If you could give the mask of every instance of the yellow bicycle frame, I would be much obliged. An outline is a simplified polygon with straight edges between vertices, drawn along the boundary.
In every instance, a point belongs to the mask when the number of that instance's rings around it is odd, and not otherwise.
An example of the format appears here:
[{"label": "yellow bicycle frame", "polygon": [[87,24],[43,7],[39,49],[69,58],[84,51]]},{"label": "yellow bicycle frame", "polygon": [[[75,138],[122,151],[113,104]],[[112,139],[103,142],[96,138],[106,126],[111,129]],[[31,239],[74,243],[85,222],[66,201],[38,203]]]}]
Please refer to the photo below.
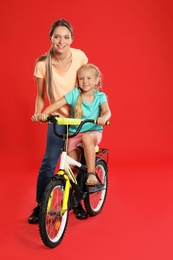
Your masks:
[{"label": "yellow bicycle frame", "polygon": [[[63,175],[66,181],[65,184],[64,197],[62,206],[60,214],[61,217],[68,208],[68,203],[70,187],[70,181],[71,179],[73,183],[77,184],[77,181],[67,161],[66,162],[66,166],[64,170],[60,170],[58,173],[59,175]],[[80,124],[82,120],[81,119],[71,118],[63,118],[55,117],[56,120],[58,124],[63,125],[78,125]],[[52,201],[52,193],[49,199],[47,209],[48,211],[50,210],[50,206]],[[99,150],[99,148],[97,145],[96,147],[96,152],[100,151]],[[95,122],[96,124],[96,119]]]}]

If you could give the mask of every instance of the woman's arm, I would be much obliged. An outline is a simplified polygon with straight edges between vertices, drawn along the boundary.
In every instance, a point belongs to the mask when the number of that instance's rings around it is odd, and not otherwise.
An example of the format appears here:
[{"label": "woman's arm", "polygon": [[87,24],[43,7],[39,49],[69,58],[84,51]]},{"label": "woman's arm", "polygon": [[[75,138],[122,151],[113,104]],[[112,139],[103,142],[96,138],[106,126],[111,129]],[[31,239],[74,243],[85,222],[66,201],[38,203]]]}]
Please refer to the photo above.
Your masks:
[{"label": "woman's arm", "polygon": [[58,100],[56,101],[52,104],[47,107],[39,116],[39,121],[46,121],[48,115],[54,112],[63,106],[67,104],[67,102],[64,96],[62,97]]},{"label": "woman's arm", "polygon": [[40,114],[44,107],[46,98],[46,93],[45,80],[41,78],[35,78],[35,80],[37,88],[37,94],[35,102],[35,110],[33,115],[31,119],[33,120],[31,121],[38,122],[39,120],[38,115]]}]

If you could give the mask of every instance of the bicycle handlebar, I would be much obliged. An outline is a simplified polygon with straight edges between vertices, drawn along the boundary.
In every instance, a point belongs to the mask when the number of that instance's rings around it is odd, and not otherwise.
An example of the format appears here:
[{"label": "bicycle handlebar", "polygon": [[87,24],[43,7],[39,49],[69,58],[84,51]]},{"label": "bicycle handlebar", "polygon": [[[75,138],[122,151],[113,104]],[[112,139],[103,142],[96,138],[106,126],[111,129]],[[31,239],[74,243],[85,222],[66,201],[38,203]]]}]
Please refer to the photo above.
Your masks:
[{"label": "bicycle handlebar", "polygon": [[[90,123],[97,124],[97,119],[88,119],[82,120],[84,119],[67,118],[62,118],[57,115],[50,115],[49,117],[48,115],[46,122],[50,122],[53,123],[53,130],[56,136],[62,138],[66,135],[68,135],[68,138],[71,138],[77,135],[81,129],[84,124],[89,122]],[[74,125],[78,126],[75,133],[71,134],[60,134],[58,133],[56,128],[56,124],[63,125]],[[110,122],[108,121],[106,121],[105,125],[110,125]]]}]

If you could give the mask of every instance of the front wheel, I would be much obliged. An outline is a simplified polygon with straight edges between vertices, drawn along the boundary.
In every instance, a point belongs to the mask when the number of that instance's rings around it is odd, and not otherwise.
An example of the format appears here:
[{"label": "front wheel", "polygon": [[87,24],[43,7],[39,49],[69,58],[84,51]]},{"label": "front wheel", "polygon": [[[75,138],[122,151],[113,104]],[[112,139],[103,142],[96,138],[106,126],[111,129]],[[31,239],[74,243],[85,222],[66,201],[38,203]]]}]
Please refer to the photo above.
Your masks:
[{"label": "front wheel", "polygon": [[102,210],[105,203],[106,198],[108,189],[108,168],[106,163],[104,160],[100,160],[96,162],[96,165],[95,172],[103,185],[103,187],[99,190],[95,192],[91,193],[89,193],[87,197],[84,199],[84,203],[86,210],[90,216],[94,216],[100,213]]},{"label": "front wheel", "polygon": [[52,180],[48,185],[45,190],[40,206],[39,223],[39,230],[41,238],[43,242],[47,247],[52,248],[53,248],[60,244],[62,240],[65,233],[67,227],[69,211],[67,209],[62,215],[61,209],[64,196],[64,186],[60,181],[56,180]]}]

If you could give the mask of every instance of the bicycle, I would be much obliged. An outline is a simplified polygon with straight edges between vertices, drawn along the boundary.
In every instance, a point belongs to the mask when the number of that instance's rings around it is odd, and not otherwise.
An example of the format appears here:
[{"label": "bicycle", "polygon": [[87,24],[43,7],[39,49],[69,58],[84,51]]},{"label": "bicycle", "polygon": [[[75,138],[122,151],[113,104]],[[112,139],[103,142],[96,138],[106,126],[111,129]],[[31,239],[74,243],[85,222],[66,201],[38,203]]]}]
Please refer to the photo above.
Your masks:
[{"label": "bicycle", "polygon": [[[51,122],[53,125],[53,129],[56,136],[63,138],[64,142],[61,153],[58,173],[54,175],[45,190],[40,204],[39,223],[39,232],[43,243],[50,248],[54,248],[62,242],[67,227],[69,216],[69,212],[82,201],[88,214],[91,216],[97,216],[102,210],[106,200],[108,188],[108,149],[104,148],[95,147],[96,156],[95,169],[97,177],[99,183],[94,186],[85,186],[87,169],[82,146],[80,144],[78,147],[81,151],[81,157],[80,161],[77,161],[67,155],[67,144],[68,138],[72,138],[77,135],[84,124],[88,122],[96,124],[96,120],[90,119],[85,120],[70,118],[62,118],[58,116],[49,115],[46,122]],[[70,135],[69,133],[61,135],[57,131],[56,124],[63,125],[76,125],[77,129],[75,133]],[[76,167],[79,171],[76,178],[70,166]]]}]

